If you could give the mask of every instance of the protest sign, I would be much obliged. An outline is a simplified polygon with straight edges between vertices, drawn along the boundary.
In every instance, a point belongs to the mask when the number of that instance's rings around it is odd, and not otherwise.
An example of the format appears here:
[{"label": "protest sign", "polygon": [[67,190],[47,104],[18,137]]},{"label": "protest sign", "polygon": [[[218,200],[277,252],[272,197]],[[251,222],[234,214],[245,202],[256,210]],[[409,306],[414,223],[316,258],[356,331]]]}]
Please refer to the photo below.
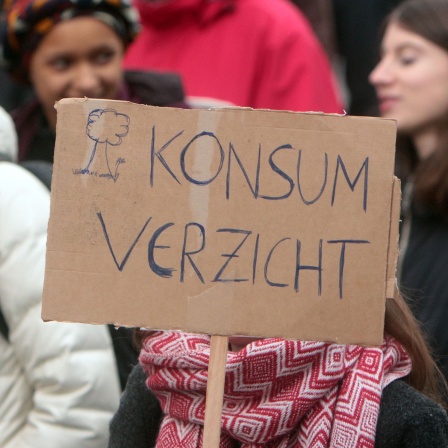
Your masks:
[{"label": "protest sign", "polygon": [[57,104],[57,132],[42,317],[46,320],[70,321],[180,330],[217,335],[244,335],[367,344],[381,344],[386,295],[393,295],[398,192],[393,175],[396,123],[385,119],[244,109],[194,110],[151,107],[116,101],[77,99],[64,99]]}]

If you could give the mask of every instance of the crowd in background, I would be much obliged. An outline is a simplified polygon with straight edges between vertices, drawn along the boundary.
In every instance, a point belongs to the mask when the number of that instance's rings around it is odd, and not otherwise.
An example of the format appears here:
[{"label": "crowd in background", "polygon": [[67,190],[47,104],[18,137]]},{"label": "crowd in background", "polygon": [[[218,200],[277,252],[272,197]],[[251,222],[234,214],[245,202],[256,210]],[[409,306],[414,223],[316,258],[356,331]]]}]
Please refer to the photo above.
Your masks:
[{"label": "crowd in background", "polygon": [[[237,383],[232,372],[254,368],[266,353],[287,360],[286,382],[274,377],[247,392],[226,391],[221,447],[282,446],[333,446],[418,447],[448,446],[447,388],[448,366],[448,168],[448,2],[440,0],[3,0],[0,33],[0,447],[144,447],[201,446],[209,340],[206,336],[167,332],[146,333],[110,326],[42,322],[40,315],[56,121],[55,101],[68,97],[107,98],[159,106],[198,108],[235,106],[396,118],[398,128],[396,174],[402,180],[403,192],[398,282],[402,295],[386,303],[384,342],[379,348],[272,339],[230,342],[225,381]],[[363,389],[366,374],[362,361],[373,356],[382,359],[368,383],[371,399],[368,410],[359,392],[349,399],[349,410],[360,414],[358,421],[348,423],[341,408],[348,390]],[[306,379],[327,366],[328,353],[337,353],[344,361],[344,368],[335,373],[327,388],[317,393]],[[255,441],[245,432],[246,424],[256,426],[261,415],[260,396],[267,407],[277,405],[276,417],[263,423],[264,433]],[[197,389],[190,389],[187,377],[197,378]],[[348,430],[354,434],[351,443],[342,442]],[[303,404],[303,390],[314,396]],[[304,354],[314,352],[312,364]]]}]

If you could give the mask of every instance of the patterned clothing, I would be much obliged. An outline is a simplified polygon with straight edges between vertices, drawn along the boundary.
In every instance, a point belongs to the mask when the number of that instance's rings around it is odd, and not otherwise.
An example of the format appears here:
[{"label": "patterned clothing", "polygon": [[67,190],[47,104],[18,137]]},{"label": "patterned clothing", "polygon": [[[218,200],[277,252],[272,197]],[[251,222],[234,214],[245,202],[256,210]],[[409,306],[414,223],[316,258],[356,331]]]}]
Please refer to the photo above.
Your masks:
[{"label": "patterned clothing", "polygon": [[[375,448],[423,448],[448,447],[448,418],[444,409],[409,385],[404,380],[395,380],[383,389],[376,431]],[[147,376],[139,364],[133,368],[125,390],[121,397],[119,409],[113,418],[110,427],[110,437],[109,448],[151,448],[155,446],[161,420],[163,416],[159,402],[151,391],[147,388],[145,383]],[[235,448],[239,445],[235,441]]]},{"label": "patterned clothing", "polygon": [[[282,339],[264,339],[250,344],[240,351],[228,353],[222,422],[221,448],[234,447],[234,441],[240,441],[242,447],[270,446],[275,447],[344,447],[351,446],[374,447],[377,421],[383,388],[396,379],[408,375],[411,369],[410,359],[401,345],[388,336],[381,347],[359,347],[316,342],[286,341]],[[156,447],[201,447],[205,410],[205,396],[210,348],[210,337],[176,332],[158,332],[145,340],[140,356],[140,362],[148,375],[147,385],[158,398],[165,416],[162,422]]]}]

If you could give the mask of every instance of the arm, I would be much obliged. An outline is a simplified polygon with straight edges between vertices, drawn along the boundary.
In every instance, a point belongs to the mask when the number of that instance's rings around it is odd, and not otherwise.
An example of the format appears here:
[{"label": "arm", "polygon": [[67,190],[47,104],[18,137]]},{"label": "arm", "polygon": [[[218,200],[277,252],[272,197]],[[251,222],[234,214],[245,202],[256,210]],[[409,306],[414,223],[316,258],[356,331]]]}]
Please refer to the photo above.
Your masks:
[{"label": "arm", "polygon": [[[4,375],[14,387],[8,390],[1,389],[7,398],[0,405],[0,415],[8,415],[10,422],[3,422],[10,429],[3,447],[60,447],[62,442],[65,448],[106,446],[108,436],[108,424],[118,404],[119,396],[119,384],[111,341],[106,326],[99,326],[51,322],[43,323],[40,316],[45,256],[46,232],[49,208],[49,194],[43,185],[29,173],[17,166],[6,163],[0,163],[0,304],[10,330],[9,337],[10,356],[9,369]],[[20,399],[15,405],[14,396]]]}]

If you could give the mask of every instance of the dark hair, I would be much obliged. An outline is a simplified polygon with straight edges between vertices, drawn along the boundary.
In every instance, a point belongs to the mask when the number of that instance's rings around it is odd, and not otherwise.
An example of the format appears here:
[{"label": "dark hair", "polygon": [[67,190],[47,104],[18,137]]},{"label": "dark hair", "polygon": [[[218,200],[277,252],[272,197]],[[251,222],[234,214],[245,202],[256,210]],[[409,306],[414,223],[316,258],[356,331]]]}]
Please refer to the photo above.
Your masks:
[{"label": "dark hair", "polygon": [[[397,174],[402,180],[406,180],[412,174],[414,178],[414,200],[433,210],[448,219],[448,113],[446,119],[441,121],[438,146],[435,152],[419,162],[415,147],[409,137],[400,134],[397,143]],[[383,35],[388,25],[394,23],[428,40],[448,52],[448,0],[404,0],[387,18],[383,27]]]},{"label": "dark hair", "polygon": [[420,326],[403,297],[400,295],[392,299],[386,299],[385,325],[384,332],[393,337],[403,345],[411,359],[412,363],[412,371],[405,380],[416,389],[445,407],[448,407],[446,402],[448,391],[448,387],[443,374],[437,365],[430,351]]}]

